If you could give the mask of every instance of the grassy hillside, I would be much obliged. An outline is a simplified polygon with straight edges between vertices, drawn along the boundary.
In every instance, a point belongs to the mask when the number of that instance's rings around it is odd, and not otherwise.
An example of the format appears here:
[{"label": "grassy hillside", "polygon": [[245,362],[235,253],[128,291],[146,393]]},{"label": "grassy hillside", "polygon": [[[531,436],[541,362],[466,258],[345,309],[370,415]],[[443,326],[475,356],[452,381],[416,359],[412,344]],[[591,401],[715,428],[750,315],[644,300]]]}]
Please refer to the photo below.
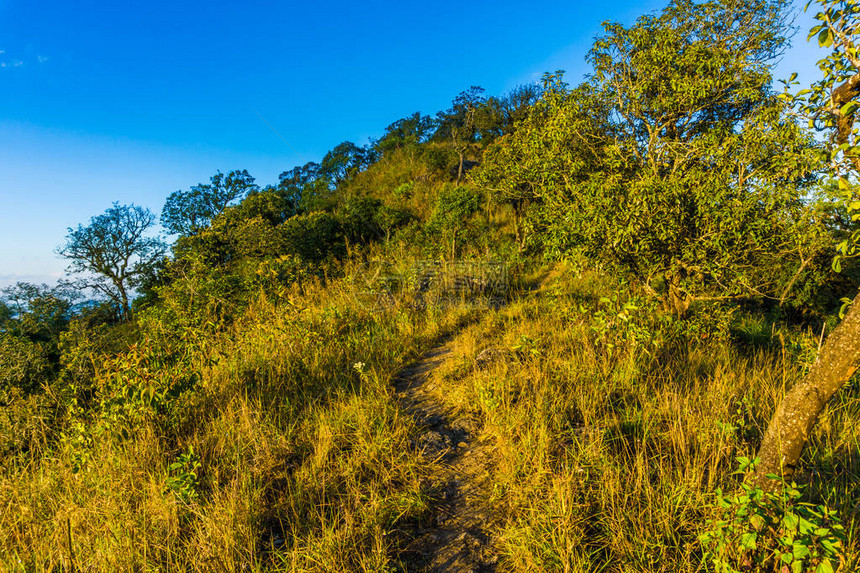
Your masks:
[{"label": "grassy hillside", "polygon": [[[844,143],[856,106],[821,109],[823,83],[810,95],[780,96],[773,91],[772,67],[786,42],[785,2],[763,0],[745,4],[676,2],[628,27],[608,24],[588,57],[594,73],[573,88],[557,73],[498,98],[470,88],[432,118],[417,113],[391,123],[371,145],[339,144],[322,159],[287,171],[263,188],[244,170],[169,195],[160,222],[177,237],[169,247],[154,238],[135,244],[134,262],[115,271],[100,265],[129,225],[115,222],[134,214],[144,236],[156,217],[140,207],[117,205],[71,232],[64,251],[84,273],[80,283],[12,286],[0,298],[0,566],[11,571],[418,571],[455,550],[471,554],[478,571],[714,571],[853,571],[860,568],[860,429],[859,348],[843,346],[850,367],[806,438],[801,460],[780,469],[770,491],[752,480],[769,423],[783,398],[801,384],[857,310],[847,305],[858,291],[858,148]],[[88,261],[77,247],[93,237],[96,252]],[[98,287],[102,297],[82,302],[84,284]],[[816,133],[797,117],[815,112]],[[464,560],[434,570],[464,570]]]}]

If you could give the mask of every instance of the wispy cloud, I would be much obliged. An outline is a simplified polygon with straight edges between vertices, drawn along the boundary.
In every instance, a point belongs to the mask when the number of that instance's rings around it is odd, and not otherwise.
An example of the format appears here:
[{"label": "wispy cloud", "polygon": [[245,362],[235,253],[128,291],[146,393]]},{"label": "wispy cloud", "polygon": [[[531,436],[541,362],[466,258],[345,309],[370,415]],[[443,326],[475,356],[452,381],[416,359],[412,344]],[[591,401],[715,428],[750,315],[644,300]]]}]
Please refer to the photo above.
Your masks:
[{"label": "wispy cloud", "polygon": [[[24,66],[28,63],[24,60],[15,58],[10,58],[5,54],[7,54],[6,50],[0,49],[0,68],[19,68]],[[43,64],[49,60],[48,56],[37,55],[35,61],[39,64]]]}]

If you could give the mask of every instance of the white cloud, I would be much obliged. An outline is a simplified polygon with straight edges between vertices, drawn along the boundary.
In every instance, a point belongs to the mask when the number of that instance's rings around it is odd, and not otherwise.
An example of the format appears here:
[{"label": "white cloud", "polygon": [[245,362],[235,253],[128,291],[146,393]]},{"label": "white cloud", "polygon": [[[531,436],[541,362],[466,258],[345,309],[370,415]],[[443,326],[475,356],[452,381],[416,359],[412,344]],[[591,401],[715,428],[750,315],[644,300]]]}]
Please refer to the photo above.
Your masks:
[{"label": "white cloud", "polygon": [[[2,57],[6,54],[6,50],[0,49],[0,68],[18,68],[23,67],[29,63],[32,63],[32,60],[28,58],[26,61],[21,59],[9,59],[8,55],[4,58]],[[39,64],[43,64],[49,60],[49,56],[37,55],[35,58],[35,62]]]}]

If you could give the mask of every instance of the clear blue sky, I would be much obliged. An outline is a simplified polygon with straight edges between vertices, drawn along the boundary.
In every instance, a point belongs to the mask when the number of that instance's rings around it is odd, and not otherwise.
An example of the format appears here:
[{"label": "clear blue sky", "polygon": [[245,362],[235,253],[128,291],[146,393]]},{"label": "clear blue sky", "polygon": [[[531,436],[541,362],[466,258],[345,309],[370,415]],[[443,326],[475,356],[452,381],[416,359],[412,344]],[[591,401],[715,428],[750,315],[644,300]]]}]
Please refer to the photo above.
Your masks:
[{"label": "clear blue sky", "polygon": [[[478,84],[494,95],[539,78],[543,72],[565,69],[572,84],[587,70],[583,59],[604,19],[630,23],[640,14],[663,7],[666,1],[585,3],[553,0],[536,5],[506,0],[438,1],[424,5],[408,2],[211,2],[0,0],[0,287],[19,280],[53,283],[66,265],[53,252],[71,226],[84,223],[116,201],[145,205],[157,213],[169,193],[207,180],[217,170],[248,169],[260,184],[275,182],[280,171],[320,157],[344,139],[364,144],[393,121],[415,111],[431,114],[446,107],[459,91]],[[783,76],[796,69],[811,78],[815,57],[801,34],[780,67]],[[257,114],[273,126],[291,145],[285,144]],[[808,30],[808,16],[801,16],[800,25]]]}]

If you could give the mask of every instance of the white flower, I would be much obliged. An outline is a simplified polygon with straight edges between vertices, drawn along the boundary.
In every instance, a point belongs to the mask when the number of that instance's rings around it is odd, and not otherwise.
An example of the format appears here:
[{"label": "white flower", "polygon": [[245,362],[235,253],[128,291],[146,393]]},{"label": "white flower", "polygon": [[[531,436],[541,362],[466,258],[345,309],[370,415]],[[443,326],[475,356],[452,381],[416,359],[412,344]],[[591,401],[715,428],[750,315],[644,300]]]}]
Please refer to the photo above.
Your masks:
[{"label": "white flower", "polygon": [[365,365],[365,363],[361,362],[357,362],[353,364],[353,368],[359,373],[363,372],[363,369]]}]

